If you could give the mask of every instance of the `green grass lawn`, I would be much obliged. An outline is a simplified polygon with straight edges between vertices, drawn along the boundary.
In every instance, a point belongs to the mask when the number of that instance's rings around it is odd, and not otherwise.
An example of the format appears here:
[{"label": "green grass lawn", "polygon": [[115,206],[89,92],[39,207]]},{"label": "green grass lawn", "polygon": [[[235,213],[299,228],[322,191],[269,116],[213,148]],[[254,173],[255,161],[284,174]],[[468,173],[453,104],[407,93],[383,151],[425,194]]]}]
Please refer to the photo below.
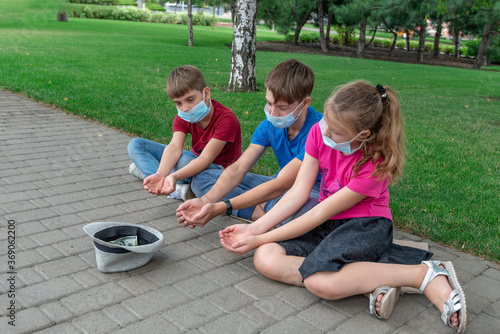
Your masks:
[{"label": "green grass lawn", "polygon": [[[500,262],[500,205],[498,193],[500,188],[500,72],[397,63],[316,55],[257,52],[257,84],[259,91],[252,93],[228,93],[232,29],[225,28],[194,27],[195,47],[187,47],[187,26],[117,21],[93,20],[69,18],[69,23],[56,22],[56,11],[70,5],[61,1],[5,0],[0,3],[0,87],[139,136],[166,143],[171,139],[171,123],[176,109],[164,92],[166,79],[172,69],[183,64],[194,64],[203,72],[215,98],[233,110],[241,121],[244,148],[249,144],[252,132],[264,117],[264,81],[270,70],[280,62],[292,57],[309,64],[317,75],[311,103],[320,112],[324,101],[335,86],[356,79],[364,79],[376,84],[390,85],[399,93],[405,118],[408,155],[404,175],[399,184],[391,187],[391,204],[395,223],[397,227],[440,243]],[[268,152],[252,171],[271,175],[278,168],[272,152]],[[258,31],[257,40],[282,40],[281,36],[271,32]]]}]

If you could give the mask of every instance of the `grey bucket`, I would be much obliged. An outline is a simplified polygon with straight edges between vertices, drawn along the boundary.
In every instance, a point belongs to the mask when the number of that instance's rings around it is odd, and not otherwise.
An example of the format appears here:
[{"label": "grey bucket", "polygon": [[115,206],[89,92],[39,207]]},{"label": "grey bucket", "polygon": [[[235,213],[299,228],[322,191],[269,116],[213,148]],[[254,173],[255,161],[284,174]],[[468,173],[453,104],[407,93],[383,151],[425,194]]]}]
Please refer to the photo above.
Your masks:
[{"label": "grey bucket", "polygon": [[[154,252],[159,251],[164,244],[164,238],[162,233],[150,227],[133,224],[116,222],[96,222],[85,225],[82,229],[93,239],[95,251],[97,268],[100,272],[109,273],[126,271],[141,267],[148,263],[152,257]],[[123,246],[110,243],[109,242],[125,236],[132,236],[137,234],[138,246]]]}]

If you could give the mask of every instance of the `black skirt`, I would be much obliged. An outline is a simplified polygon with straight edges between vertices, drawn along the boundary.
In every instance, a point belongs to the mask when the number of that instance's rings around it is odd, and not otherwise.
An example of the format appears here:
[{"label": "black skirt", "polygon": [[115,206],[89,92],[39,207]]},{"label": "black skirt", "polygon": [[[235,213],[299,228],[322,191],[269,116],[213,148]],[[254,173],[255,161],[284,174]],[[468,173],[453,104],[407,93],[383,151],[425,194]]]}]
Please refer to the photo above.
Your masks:
[{"label": "black skirt", "polygon": [[423,261],[428,260],[432,257],[432,253],[421,249],[393,244],[393,228],[392,221],[386,218],[378,217],[366,217],[338,220],[329,220],[298,238],[278,243],[286,249],[287,255],[306,257],[299,270],[303,280],[315,272],[332,271],[339,271],[346,264],[356,262],[373,262],[403,264],[412,265],[419,264]]}]

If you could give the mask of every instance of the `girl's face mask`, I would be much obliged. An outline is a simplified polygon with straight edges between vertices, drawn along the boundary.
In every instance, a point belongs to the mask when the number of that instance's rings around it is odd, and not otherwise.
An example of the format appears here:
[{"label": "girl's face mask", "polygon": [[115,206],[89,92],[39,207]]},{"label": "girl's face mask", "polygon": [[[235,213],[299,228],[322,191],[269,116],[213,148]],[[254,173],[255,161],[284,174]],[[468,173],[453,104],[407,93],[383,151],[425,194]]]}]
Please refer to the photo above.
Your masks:
[{"label": "girl's face mask", "polygon": [[301,115],[303,109],[302,108],[297,118],[294,118],[293,114],[303,103],[306,100],[303,100],[292,112],[285,116],[280,117],[278,116],[272,116],[269,111],[266,103],[264,110],[266,115],[267,120],[274,126],[281,129],[290,127]]},{"label": "girl's face mask", "polygon": [[346,154],[351,154],[355,152],[360,148],[361,148],[364,143],[363,141],[359,147],[355,149],[351,149],[351,147],[350,143],[360,136],[363,132],[364,130],[359,133],[359,134],[349,141],[344,142],[340,143],[337,143],[330,138],[324,135],[324,133],[327,127],[327,126],[325,121],[323,117],[319,123],[319,124],[322,134],[323,141],[325,145],[329,146],[331,148],[339,151]]},{"label": "girl's face mask", "polygon": [[207,107],[206,103],[205,102],[205,94],[203,90],[203,99],[196,106],[189,110],[184,112],[180,110],[176,107],[178,112],[178,116],[184,120],[190,123],[196,123],[200,121],[208,115],[212,106],[211,101],[210,102],[210,107]]}]

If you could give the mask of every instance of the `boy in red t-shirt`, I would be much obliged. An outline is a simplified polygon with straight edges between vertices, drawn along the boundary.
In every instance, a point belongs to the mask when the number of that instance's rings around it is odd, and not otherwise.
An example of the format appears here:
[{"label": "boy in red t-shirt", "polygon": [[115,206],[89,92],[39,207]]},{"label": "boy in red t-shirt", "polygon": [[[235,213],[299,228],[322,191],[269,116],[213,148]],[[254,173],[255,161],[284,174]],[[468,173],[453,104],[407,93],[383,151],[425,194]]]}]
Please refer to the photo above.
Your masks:
[{"label": "boy in red t-shirt", "polygon": [[[128,169],[131,174],[143,180],[144,187],[148,192],[159,195],[168,195],[172,198],[185,200],[190,181],[192,176],[204,170],[212,168],[219,169],[225,168],[238,159],[242,153],[241,142],[241,128],[237,117],[231,110],[211,98],[210,88],[206,86],[202,73],[194,66],[186,65],[173,70],[167,80],[167,94],[177,106],[177,114],[173,121],[173,138],[167,146],[140,138],[135,138],[128,144],[128,154],[133,162]],[[192,134],[192,146],[190,151],[183,150],[187,134]]]}]

